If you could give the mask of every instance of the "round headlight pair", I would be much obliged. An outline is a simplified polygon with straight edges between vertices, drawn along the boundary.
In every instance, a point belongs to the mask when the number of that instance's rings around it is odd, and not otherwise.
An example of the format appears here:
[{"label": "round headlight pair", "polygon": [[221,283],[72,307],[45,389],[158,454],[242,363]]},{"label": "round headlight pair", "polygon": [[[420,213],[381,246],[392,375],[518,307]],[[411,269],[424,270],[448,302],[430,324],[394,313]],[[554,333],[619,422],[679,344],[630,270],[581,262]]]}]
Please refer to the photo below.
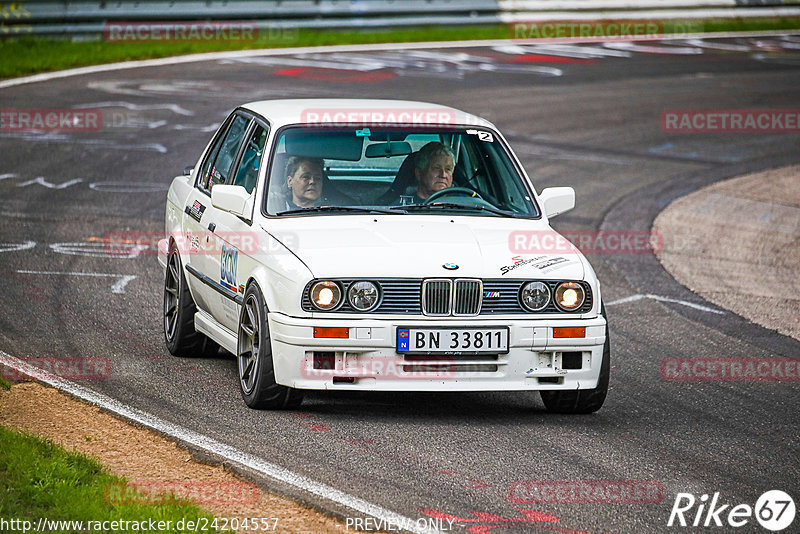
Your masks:
[{"label": "round headlight pair", "polygon": [[[524,285],[520,294],[520,299],[523,306],[528,310],[534,312],[542,311],[547,307],[551,300],[551,291],[547,284],[539,281],[533,281]],[[555,303],[557,307],[563,311],[573,311],[579,308],[583,303],[585,299],[585,292],[581,285],[574,282],[562,282],[555,288]]]},{"label": "round headlight pair", "polygon": [[[351,284],[348,289],[347,294],[348,301],[353,308],[358,311],[365,312],[372,309],[377,305],[379,298],[379,290],[375,283],[367,281],[358,281]],[[332,310],[339,306],[342,300],[342,291],[338,283],[331,281],[318,281],[312,287],[310,293],[310,298],[311,302],[317,309],[325,311]]]}]

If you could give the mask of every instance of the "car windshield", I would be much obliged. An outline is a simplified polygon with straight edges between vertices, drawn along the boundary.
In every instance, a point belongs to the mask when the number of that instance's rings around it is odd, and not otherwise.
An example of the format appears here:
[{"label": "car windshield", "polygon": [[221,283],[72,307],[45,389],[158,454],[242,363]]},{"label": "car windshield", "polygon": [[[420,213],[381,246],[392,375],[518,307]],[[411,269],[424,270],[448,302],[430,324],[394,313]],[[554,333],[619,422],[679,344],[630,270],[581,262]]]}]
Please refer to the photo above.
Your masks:
[{"label": "car windshield", "polygon": [[273,151],[266,206],[268,215],[297,216],[321,213],[335,215],[359,213],[426,214],[456,214],[498,217],[537,217],[539,213],[530,193],[501,140],[490,130],[468,127],[383,129],[362,127],[332,128],[294,126],[283,129],[279,134]]}]

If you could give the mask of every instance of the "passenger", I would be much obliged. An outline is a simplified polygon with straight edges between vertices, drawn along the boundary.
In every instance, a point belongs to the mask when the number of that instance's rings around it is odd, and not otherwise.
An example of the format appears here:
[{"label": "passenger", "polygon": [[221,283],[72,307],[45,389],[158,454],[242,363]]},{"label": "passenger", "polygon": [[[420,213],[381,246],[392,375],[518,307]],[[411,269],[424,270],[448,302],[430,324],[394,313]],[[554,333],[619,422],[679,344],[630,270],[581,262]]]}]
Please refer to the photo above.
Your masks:
[{"label": "passenger", "polygon": [[323,179],[324,159],[302,156],[292,156],[287,160],[286,171],[288,193],[286,198],[288,209],[297,209],[318,206],[324,201],[323,192]]},{"label": "passenger", "polygon": [[453,151],[441,142],[433,141],[423,146],[416,155],[414,163],[414,172],[417,183],[416,197],[422,200],[426,199],[435,192],[451,187],[453,182],[453,176],[455,165],[455,156]]}]

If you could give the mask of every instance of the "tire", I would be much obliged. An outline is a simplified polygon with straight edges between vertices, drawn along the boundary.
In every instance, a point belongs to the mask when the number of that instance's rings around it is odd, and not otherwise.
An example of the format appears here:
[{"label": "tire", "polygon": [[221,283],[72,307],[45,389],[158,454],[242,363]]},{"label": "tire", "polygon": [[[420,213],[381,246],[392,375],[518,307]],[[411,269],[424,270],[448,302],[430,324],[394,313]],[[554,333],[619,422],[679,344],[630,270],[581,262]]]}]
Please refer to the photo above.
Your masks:
[{"label": "tire", "polygon": [[263,295],[257,284],[251,283],[245,293],[239,321],[237,349],[237,363],[240,389],[244,401],[251,409],[295,409],[302,403],[303,393],[299,390],[281,385],[276,382],[272,354],[272,349],[267,318],[267,312]]},{"label": "tire", "polygon": [[171,354],[178,357],[196,357],[212,355],[218,351],[219,346],[214,342],[194,329],[194,316],[197,310],[188,287],[181,265],[180,256],[173,246],[168,257],[164,283],[163,318],[165,341],[168,349]]},{"label": "tire", "polygon": [[[597,387],[593,389],[577,390],[539,391],[542,401],[549,412],[567,414],[587,414],[596,412],[602,407],[607,395],[610,373],[610,345],[608,324],[606,324],[605,333],[605,340],[599,378]],[[606,318],[605,308],[601,304],[601,315]]]}]

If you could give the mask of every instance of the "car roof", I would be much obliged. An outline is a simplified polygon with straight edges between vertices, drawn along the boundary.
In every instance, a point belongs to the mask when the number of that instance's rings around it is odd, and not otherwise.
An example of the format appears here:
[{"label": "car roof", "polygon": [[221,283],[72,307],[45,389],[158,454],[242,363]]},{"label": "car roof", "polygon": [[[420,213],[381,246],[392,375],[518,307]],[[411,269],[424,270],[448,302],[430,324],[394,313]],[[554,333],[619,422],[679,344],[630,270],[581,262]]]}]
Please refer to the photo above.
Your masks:
[{"label": "car roof", "polygon": [[250,102],[240,107],[253,111],[270,121],[274,128],[289,124],[304,124],[313,123],[321,125],[354,123],[359,124],[375,123],[383,125],[394,124],[413,127],[431,125],[473,125],[493,128],[492,124],[481,118],[454,108],[437,104],[412,101],[380,99],[279,99]]}]

